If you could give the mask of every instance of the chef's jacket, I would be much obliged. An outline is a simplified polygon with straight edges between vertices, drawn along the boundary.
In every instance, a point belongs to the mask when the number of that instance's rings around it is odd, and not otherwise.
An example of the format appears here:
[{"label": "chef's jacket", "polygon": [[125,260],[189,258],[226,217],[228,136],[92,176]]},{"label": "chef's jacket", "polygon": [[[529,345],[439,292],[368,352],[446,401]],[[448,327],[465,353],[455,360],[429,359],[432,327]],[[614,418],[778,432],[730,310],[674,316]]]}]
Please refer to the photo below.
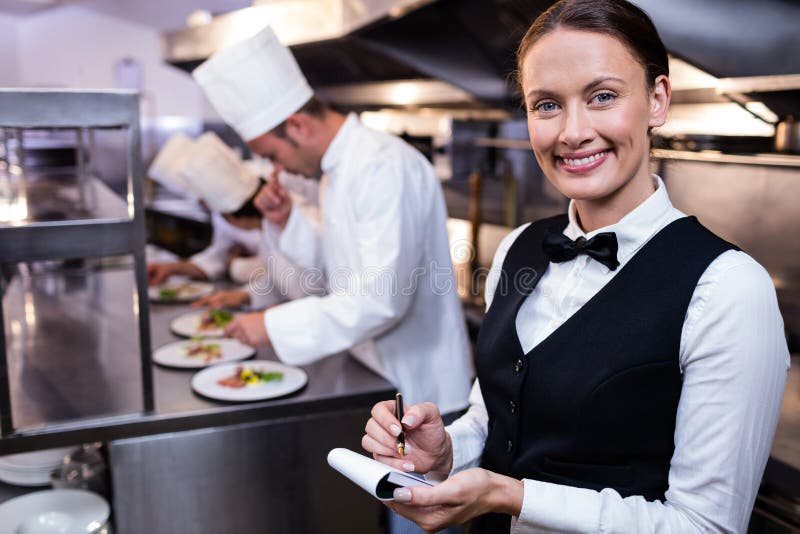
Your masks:
[{"label": "chef's jacket", "polygon": [[223,216],[216,212],[211,215],[212,229],[212,242],[207,248],[191,257],[189,261],[202,270],[209,279],[217,279],[225,275],[228,261],[228,251],[236,244],[243,245],[252,255],[248,257],[235,258],[231,263],[230,270],[231,279],[243,283],[247,282],[252,271],[264,265],[264,247],[262,242],[261,231],[257,229],[245,230],[228,223]]},{"label": "chef's jacket", "polygon": [[[261,308],[304,296],[304,291],[300,289],[299,269],[279,251],[277,240],[273,238],[270,232],[259,229],[242,229],[228,222],[221,214],[214,212],[211,217],[212,227],[212,242],[209,247],[191,257],[190,261],[203,271],[209,279],[217,279],[225,274],[230,248],[237,244],[244,246],[252,255],[232,259],[227,274],[236,282],[243,284],[250,294],[252,308]],[[279,179],[296,204],[304,210],[310,219],[316,216],[318,192],[317,181],[282,172]],[[273,169],[268,160],[252,159],[244,162],[251,172],[263,176],[269,176]]]},{"label": "chef's jacket", "polygon": [[398,138],[366,128],[351,113],[337,133],[322,159],[323,183],[320,194],[321,225],[316,224],[297,209],[293,209],[279,240],[280,250],[296,264],[305,267],[309,280],[317,274],[325,278],[328,293],[323,296],[309,296],[268,310],[265,314],[266,329],[278,356],[286,363],[300,365],[346,350],[399,388],[408,403],[435,402],[444,413],[466,406],[473,369],[462,309],[456,291],[446,228],[446,211],[441,187],[429,162],[419,153]]}]

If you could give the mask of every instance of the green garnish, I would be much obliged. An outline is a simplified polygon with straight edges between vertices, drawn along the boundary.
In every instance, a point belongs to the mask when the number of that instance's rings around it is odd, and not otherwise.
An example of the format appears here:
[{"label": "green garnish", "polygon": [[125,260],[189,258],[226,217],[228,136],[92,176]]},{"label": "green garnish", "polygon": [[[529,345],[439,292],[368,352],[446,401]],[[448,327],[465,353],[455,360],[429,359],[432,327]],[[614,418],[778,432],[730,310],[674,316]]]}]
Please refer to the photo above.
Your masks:
[{"label": "green garnish", "polygon": [[225,310],[212,309],[209,312],[210,317],[214,323],[218,328],[224,328],[228,323],[232,321],[233,317],[233,313]]},{"label": "green garnish", "polygon": [[258,373],[260,380],[265,382],[274,381],[279,381],[283,379],[283,373],[279,372],[264,372],[262,373]]},{"label": "green garnish", "polygon": [[171,288],[161,288],[159,291],[159,298],[167,300],[177,299],[179,295],[178,290]]}]

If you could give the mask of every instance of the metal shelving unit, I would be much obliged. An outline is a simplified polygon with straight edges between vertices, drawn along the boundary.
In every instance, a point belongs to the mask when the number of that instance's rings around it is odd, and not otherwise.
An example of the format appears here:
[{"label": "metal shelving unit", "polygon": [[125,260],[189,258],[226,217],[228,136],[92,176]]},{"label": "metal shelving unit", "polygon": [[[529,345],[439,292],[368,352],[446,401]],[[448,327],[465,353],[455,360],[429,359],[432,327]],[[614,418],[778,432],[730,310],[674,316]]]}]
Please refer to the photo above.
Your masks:
[{"label": "metal shelving unit", "polygon": [[[26,221],[0,222],[0,264],[124,255],[133,255],[136,290],[133,298],[134,312],[138,322],[141,358],[142,404],[145,414],[154,410],[152,374],[150,356],[150,331],[145,254],[146,237],[144,215],[138,93],[131,91],[108,91],[16,90],[0,89],[0,130],[11,133],[17,140],[18,160],[22,159],[22,132],[26,130],[74,130],[80,139],[87,132],[90,138],[96,130],[119,130],[125,133],[127,158],[127,190],[125,196],[127,216],[49,221]],[[15,428],[12,413],[5,325],[0,321],[0,439],[18,438],[27,435],[60,434],[66,429],[73,431],[82,426],[94,427],[98,421],[90,418],[67,424],[53,424],[27,431]],[[3,302],[0,298],[0,319],[4,318]],[[77,156],[82,165],[82,148]],[[8,143],[6,143],[6,157],[8,165]],[[131,415],[120,415],[124,419]]]}]

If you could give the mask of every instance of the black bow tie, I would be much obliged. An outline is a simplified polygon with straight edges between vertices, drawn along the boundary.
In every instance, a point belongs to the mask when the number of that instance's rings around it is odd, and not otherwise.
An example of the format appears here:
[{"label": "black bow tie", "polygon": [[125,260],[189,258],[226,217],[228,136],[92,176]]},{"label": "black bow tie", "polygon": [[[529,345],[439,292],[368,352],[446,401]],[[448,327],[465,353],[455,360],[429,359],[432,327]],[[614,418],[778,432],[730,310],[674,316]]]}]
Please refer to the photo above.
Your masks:
[{"label": "black bow tie", "polygon": [[550,262],[559,263],[573,259],[580,254],[586,254],[603,264],[611,270],[615,270],[619,265],[617,258],[618,243],[615,233],[611,232],[600,233],[587,240],[581,236],[573,241],[561,233],[557,233],[547,229],[542,243],[543,251]]}]

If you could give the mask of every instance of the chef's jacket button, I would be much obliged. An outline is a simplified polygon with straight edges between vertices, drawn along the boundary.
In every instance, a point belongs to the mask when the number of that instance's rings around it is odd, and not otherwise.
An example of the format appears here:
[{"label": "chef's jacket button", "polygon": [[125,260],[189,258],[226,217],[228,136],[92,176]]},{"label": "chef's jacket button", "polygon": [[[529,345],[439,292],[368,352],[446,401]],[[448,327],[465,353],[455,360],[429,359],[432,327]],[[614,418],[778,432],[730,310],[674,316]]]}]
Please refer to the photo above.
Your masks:
[{"label": "chef's jacket button", "polygon": [[554,328],[558,325],[558,321],[554,319],[549,322],[549,326],[550,328]]},{"label": "chef's jacket button", "polygon": [[514,402],[515,401],[509,401],[509,407],[511,414],[514,414],[516,411],[516,406]]},{"label": "chef's jacket button", "polygon": [[544,296],[550,296],[551,292],[551,289],[548,287],[546,286],[542,288],[542,292]]},{"label": "chef's jacket button", "polygon": [[507,449],[508,453],[511,453],[513,449],[513,444],[511,440],[508,440],[507,445]]},{"label": "chef's jacket button", "polygon": [[522,360],[523,359],[518,359],[515,364],[515,365],[514,369],[516,373],[520,373],[522,369],[524,364]]}]

